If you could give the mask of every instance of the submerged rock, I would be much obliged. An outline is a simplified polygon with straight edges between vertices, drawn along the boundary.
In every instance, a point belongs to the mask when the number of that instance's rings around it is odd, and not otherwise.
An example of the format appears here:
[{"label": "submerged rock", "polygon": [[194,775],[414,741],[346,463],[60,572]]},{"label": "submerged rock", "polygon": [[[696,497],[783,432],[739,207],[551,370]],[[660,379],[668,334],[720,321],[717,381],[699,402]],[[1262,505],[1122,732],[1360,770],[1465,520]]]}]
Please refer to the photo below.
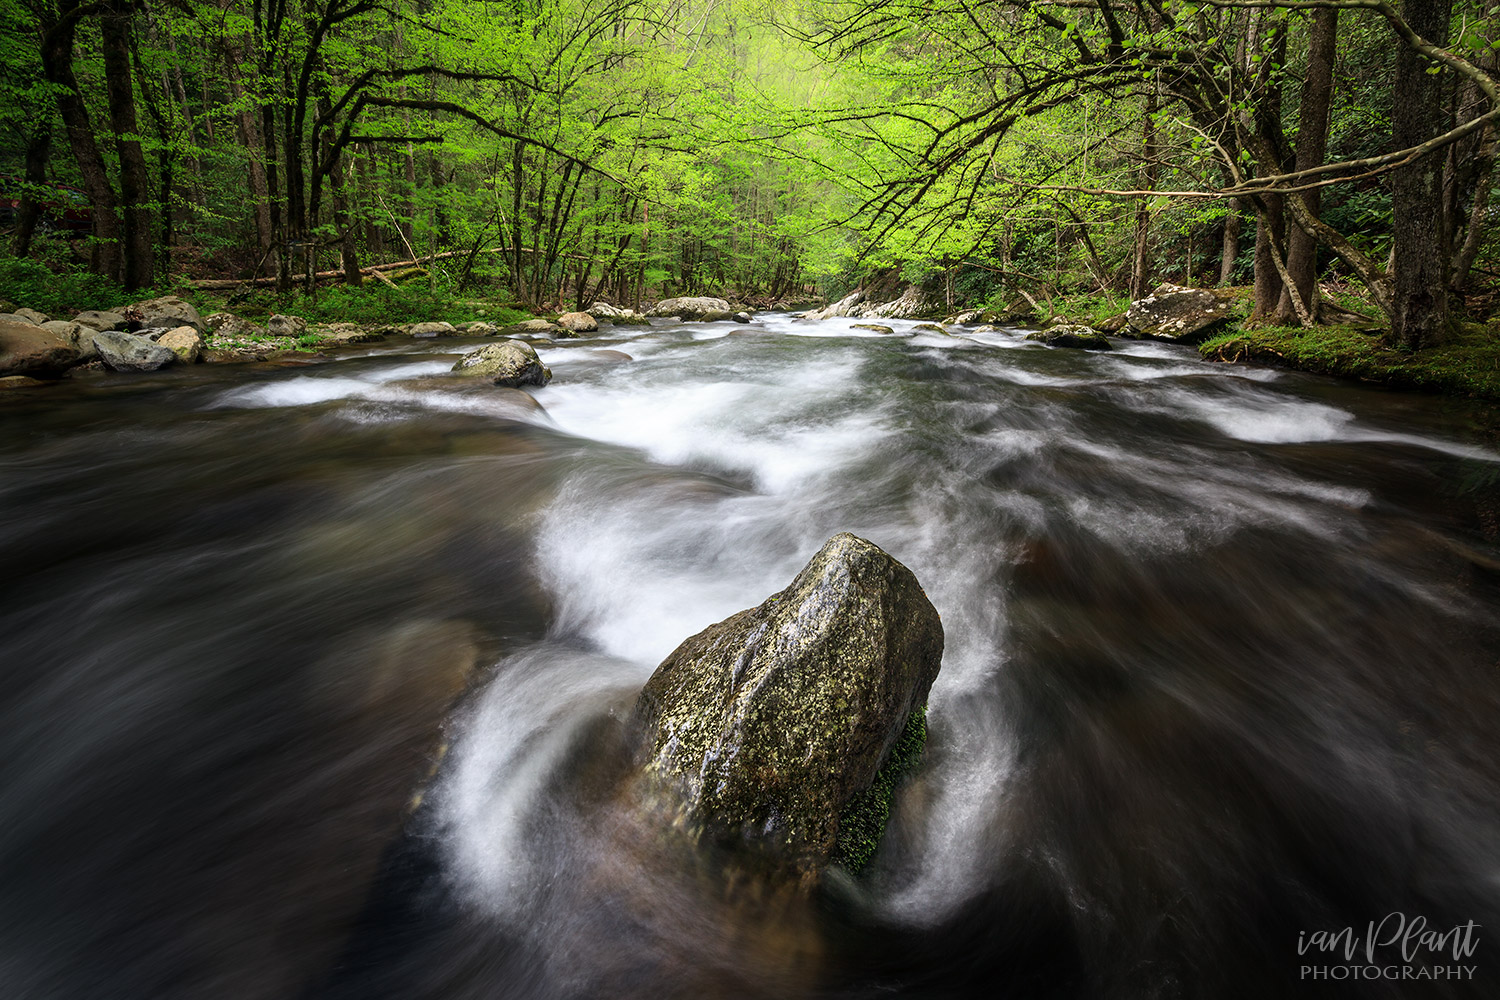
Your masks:
[{"label": "submerged rock", "polygon": [[514,387],[525,385],[545,386],[551,379],[551,371],[542,365],[534,349],[528,344],[515,340],[506,340],[495,344],[487,345],[467,354],[454,365],[452,371],[465,375],[489,377],[495,385]]},{"label": "submerged rock", "polygon": [[105,331],[94,335],[93,342],[107,368],[116,371],[142,372],[158,370],[178,360],[178,356],[171,349],[158,345],[147,338],[117,331]]},{"label": "submerged rock", "polygon": [[1107,338],[1089,326],[1078,324],[1061,324],[1027,334],[1025,339],[1042,342],[1050,346],[1066,348],[1097,350],[1111,350],[1112,346]]},{"label": "submerged rock", "polygon": [[654,793],[693,833],[723,844],[753,847],[773,870],[809,881],[836,856],[845,809],[871,788],[891,752],[925,704],[943,652],[941,620],[911,571],[868,541],[843,532],[829,540],[786,590],[689,638],[662,662],[639,696],[635,710],[647,740],[644,774]]},{"label": "submerged rock", "polygon": [[1192,343],[1212,328],[1228,320],[1233,313],[1234,301],[1230,293],[1163,284],[1154,290],[1150,296],[1132,302],[1126,314],[1126,323],[1135,334],[1149,338]]}]

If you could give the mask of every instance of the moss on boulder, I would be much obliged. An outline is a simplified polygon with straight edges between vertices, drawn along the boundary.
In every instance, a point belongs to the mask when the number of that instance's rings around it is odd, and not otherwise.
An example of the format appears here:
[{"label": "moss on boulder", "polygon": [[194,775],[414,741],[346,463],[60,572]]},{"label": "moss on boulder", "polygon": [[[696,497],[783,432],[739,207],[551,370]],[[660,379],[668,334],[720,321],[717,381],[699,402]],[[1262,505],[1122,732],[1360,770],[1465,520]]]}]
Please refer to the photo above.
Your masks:
[{"label": "moss on boulder", "polygon": [[[636,713],[645,730],[645,776],[656,798],[696,835],[733,848],[748,847],[760,854],[770,869],[807,881],[837,857],[860,866],[871,856],[885,822],[897,773],[885,775],[888,786],[873,805],[863,800],[920,713],[939,667],[944,642],[940,618],[910,570],[868,541],[844,532],[831,538],[786,589],[686,640],[659,666],[637,700]],[[841,826],[863,816],[848,848],[841,849]]]}]

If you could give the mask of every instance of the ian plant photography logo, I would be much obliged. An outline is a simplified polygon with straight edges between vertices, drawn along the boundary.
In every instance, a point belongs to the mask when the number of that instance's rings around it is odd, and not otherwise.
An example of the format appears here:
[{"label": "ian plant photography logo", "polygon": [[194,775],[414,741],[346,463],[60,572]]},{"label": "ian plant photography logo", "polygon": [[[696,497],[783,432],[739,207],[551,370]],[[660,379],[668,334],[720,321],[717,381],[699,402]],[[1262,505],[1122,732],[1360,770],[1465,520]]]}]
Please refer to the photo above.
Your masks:
[{"label": "ian plant photography logo", "polygon": [[1479,925],[1471,921],[1446,927],[1434,926],[1424,917],[1392,912],[1378,921],[1370,921],[1365,928],[1347,927],[1334,930],[1299,931],[1296,951],[1302,959],[1300,978],[1306,980],[1472,980],[1478,967],[1470,961],[1477,950]]}]

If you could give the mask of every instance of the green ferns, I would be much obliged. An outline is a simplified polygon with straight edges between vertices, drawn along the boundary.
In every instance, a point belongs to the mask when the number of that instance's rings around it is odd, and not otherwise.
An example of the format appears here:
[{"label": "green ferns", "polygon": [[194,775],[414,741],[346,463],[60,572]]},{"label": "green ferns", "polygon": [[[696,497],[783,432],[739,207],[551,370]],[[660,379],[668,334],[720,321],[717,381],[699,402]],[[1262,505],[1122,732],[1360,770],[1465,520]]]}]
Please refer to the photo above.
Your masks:
[{"label": "green ferns", "polygon": [[832,860],[857,877],[874,857],[888,820],[896,787],[905,775],[914,770],[921,757],[927,738],[926,705],[910,713],[904,729],[875,778],[871,787],[847,802],[840,816],[838,840]]}]

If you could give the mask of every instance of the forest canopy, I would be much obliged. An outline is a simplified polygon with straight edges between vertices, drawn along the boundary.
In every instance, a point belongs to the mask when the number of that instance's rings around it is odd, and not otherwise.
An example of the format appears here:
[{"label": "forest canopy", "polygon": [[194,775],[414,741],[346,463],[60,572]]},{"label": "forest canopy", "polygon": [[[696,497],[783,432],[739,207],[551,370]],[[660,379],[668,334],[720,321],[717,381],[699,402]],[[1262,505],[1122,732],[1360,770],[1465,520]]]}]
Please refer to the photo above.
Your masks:
[{"label": "forest canopy", "polygon": [[285,292],[326,277],[359,285],[369,264],[423,259],[454,292],[489,290],[532,309],[710,291],[768,303],[845,292],[878,272],[939,286],[948,303],[993,304],[1039,288],[1141,296],[1157,283],[1252,285],[1255,319],[1298,326],[1345,314],[1324,288],[1354,288],[1408,348],[1442,341],[1457,311],[1486,308],[1500,259],[1494,184],[1500,11],[1480,2],[1354,0],[1052,0],[1048,2],[717,2],[366,0],[5,0],[0,200],[8,254],[139,290],[187,279],[258,279]]}]

